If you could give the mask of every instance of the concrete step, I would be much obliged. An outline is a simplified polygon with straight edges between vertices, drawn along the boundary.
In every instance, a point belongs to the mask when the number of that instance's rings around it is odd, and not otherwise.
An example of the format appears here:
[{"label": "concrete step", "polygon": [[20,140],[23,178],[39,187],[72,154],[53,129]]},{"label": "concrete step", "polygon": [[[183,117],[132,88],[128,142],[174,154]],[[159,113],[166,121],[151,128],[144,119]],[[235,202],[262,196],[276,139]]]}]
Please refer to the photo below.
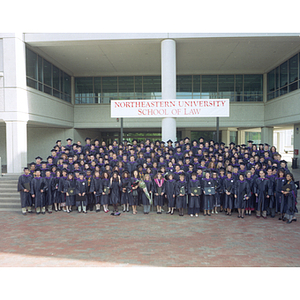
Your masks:
[{"label": "concrete step", "polygon": [[18,203],[2,202],[1,201],[0,207],[3,208],[11,208],[9,207],[14,208],[20,208],[21,206],[20,200]]},{"label": "concrete step", "polygon": [[8,192],[13,193],[18,192],[16,187],[12,185],[6,186],[1,186],[0,184],[0,193],[4,192]]},{"label": "concrete step", "polygon": [[15,203],[13,202],[18,202],[22,201],[20,199],[20,197],[13,197],[15,198],[9,197],[0,197],[0,205],[4,202]]},{"label": "concrete step", "polygon": [[7,198],[20,198],[20,194],[17,192],[12,193],[8,192],[2,192],[0,196],[0,199]]},{"label": "concrete step", "polygon": [[20,212],[21,214],[21,207],[17,208],[13,207],[14,208],[8,208],[0,207],[0,212]]}]

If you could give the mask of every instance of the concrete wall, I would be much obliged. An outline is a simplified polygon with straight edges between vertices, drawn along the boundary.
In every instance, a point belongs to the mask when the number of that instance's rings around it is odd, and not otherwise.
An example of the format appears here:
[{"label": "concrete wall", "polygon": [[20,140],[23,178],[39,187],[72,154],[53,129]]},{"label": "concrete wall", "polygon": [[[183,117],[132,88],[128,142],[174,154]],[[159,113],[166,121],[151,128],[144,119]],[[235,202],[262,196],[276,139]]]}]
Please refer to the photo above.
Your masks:
[{"label": "concrete wall", "polygon": [[5,123],[0,123],[0,156],[2,160],[2,164],[6,164],[7,163],[6,154],[6,128]]},{"label": "concrete wall", "polygon": [[[89,105],[74,105],[74,128],[113,128],[120,129],[120,123],[115,119],[110,117],[110,104],[95,105],[91,104]],[[264,103],[230,103],[230,117],[226,118],[220,118],[220,127],[260,127],[264,126]],[[188,128],[215,128],[216,124],[216,118],[177,118],[176,123],[177,127]],[[130,119],[124,118],[124,128],[140,127],[147,128],[154,128],[161,127],[161,118],[134,118]]]},{"label": "concrete wall", "polygon": [[39,155],[45,160],[51,154],[51,150],[55,144],[56,140],[61,139],[63,145],[67,145],[66,138],[70,138],[74,139],[74,129],[67,129],[55,127],[34,127],[28,126],[27,145],[28,143],[27,162],[29,163],[33,161],[35,162],[35,157]]},{"label": "concrete wall", "polygon": [[294,149],[298,149],[299,150],[299,154],[297,155],[294,154],[293,158],[298,158],[297,163],[299,168],[300,166],[300,123],[298,123],[294,125]]},{"label": "concrete wall", "polygon": [[69,103],[47,94],[39,91],[32,88],[27,87],[28,108],[29,116],[29,121],[43,123],[55,126],[73,127],[73,118],[74,110],[73,105]]},{"label": "concrete wall", "polygon": [[275,99],[268,101],[265,106],[264,113],[265,126],[269,126],[289,124],[293,124],[300,121],[300,89],[292,92]]}]

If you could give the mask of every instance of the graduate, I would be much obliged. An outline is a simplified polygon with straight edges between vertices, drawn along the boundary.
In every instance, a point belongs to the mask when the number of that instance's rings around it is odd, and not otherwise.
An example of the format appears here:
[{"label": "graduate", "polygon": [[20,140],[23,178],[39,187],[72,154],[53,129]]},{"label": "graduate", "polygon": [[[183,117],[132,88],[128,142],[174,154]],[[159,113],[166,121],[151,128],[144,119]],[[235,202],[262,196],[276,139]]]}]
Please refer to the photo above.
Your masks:
[{"label": "graduate", "polygon": [[244,218],[244,213],[246,205],[246,202],[249,198],[251,193],[250,188],[248,183],[245,179],[245,175],[241,173],[239,176],[239,180],[236,181],[234,188],[235,206],[238,210],[238,218]]},{"label": "graduate", "polygon": [[217,171],[212,171],[212,177],[214,181],[215,193],[213,198],[212,209],[212,214],[218,214],[218,207],[220,207],[220,199],[221,185],[220,180],[218,176]]},{"label": "graduate", "polygon": [[279,215],[279,220],[282,220],[286,209],[285,204],[285,196],[282,192],[282,189],[285,184],[286,186],[286,175],[284,169],[279,169],[277,173],[277,177],[275,179],[275,195],[276,207],[276,211]]},{"label": "graduate", "polygon": [[[144,181],[146,185],[147,190],[151,198],[152,198],[153,190],[153,182],[150,175],[146,173],[145,175],[145,179]],[[150,210],[150,204],[149,200],[144,192],[142,194],[142,202],[144,209],[144,214],[149,214]]]},{"label": "graduate", "polygon": [[106,213],[110,212],[109,211],[108,207],[110,198],[110,186],[109,175],[108,171],[104,171],[102,175],[100,192],[102,193],[101,199],[101,203],[103,206],[105,214]]},{"label": "graduate", "polygon": [[224,190],[225,194],[225,199],[224,208],[226,212],[226,215],[232,216],[233,202],[234,189],[235,181],[232,177],[232,173],[231,171],[227,171],[227,178],[224,180],[223,185]]},{"label": "graduate", "polygon": [[259,170],[259,175],[260,177],[255,180],[254,183],[254,191],[256,198],[256,218],[260,218],[261,214],[264,219],[268,218],[267,217],[267,205],[268,201],[265,199],[268,199],[270,194],[272,194],[272,187],[270,183],[270,180],[265,177],[265,173],[264,170]]},{"label": "graduate", "polygon": [[257,177],[251,174],[253,173],[249,170],[247,172],[246,170],[246,175],[245,180],[248,182],[250,190],[250,195],[248,199],[246,200],[245,215],[249,215],[250,216],[253,210],[254,212],[255,208],[255,203],[254,186],[254,179]]},{"label": "graduate", "polygon": [[286,205],[285,217],[287,221],[286,223],[289,224],[293,222],[291,221],[296,221],[295,213],[297,213],[298,212],[297,207],[297,191],[292,173],[287,173],[286,176],[286,186],[288,186],[284,191],[284,186],[282,192],[282,193],[285,197]]},{"label": "graduate", "polygon": [[139,193],[138,188],[139,190],[138,182],[139,178],[139,174],[138,170],[134,170],[132,174],[131,181],[131,192],[129,198],[129,203],[132,207],[133,211],[133,214],[137,214],[136,206],[138,205],[138,197]]},{"label": "graduate", "polygon": [[92,172],[90,168],[86,169],[86,174],[85,178],[87,182],[87,206],[89,207],[90,211],[93,211],[93,208],[95,204],[95,200],[94,193],[91,192],[91,185],[93,178]]},{"label": "graduate", "polygon": [[26,212],[30,213],[32,212],[31,208],[32,202],[30,192],[30,186],[32,178],[32,174],[31,176],[30,171],[26,166],[23,170],[24,172],[25,173],[21,175],[18,180],[18,191],[20,192],[20,196],[22,213],[24,215],[26,215]]},{"label": "graduate", "polygon": [[162,212],[162,207],[164,203],[165,185],[165,180],[162,176],[162,172],[160,171],[158,171],[156,175],[154,177],[153,187],[154,201],[154,206],[158,207],[157,208],[157,214],[161,214]]},{"label": "graduate", "polygon": [[206,172],[205,175],[205,179],[204,177],[202,181],[203,187],[202,185],[204,197],[203,198],[204,204],[203,202],[204,216],[209,215],[207,216],[211,216],[210,211],[211,210],[213,209],[213,200],[215,192],[215,183],[213,179],[211,176],[210,172]]},{"label": "graduate", "polygon": [[99,212],[100,212],[101,202],[101,181],[100,172],[96,170],[92,180],[90,190],[92,194],[93,192],[95,199],[96,209],[96,213]]},{"label": "graduate", "polygon": [[59,181],[58,191],[61,193],[61,202],[60,206],[61,206],[64,212],[67,212],[66,207],[66,193],[64,189],[65,183],[67,179],[67,175],[68,173],[66,169],[63,169],[62,171],[62,175]]},{"label": "graduate", "polygon": [[48,213],[52,213],[53,202],[53,198],[51,184],[52,177],[51,176],[51,172],[48,168],[46,171],[45,169],[45,175],[44,180],[45,186],[43,196],[45,198],[44,203],[45,201],[45,206],[48,212]]},{"label": "graduate", "polygon": [[[72,206],[75,205],[76,205],[75,199],[76,191],[76,180],[74,180],[74,174],[70,172],[68,175],[67,179],[64,184],[64,191],[66,194],[66,208],[65,212],[70,213],[72,212]],[[73,193],[70,192],[73,191]]]},{"label": "graduate", "polygon": [[31,192],[30,190],[31,195],[35,202],[36,214],[40,214],[42,211],[42,214],[45,214],[45,199],[43,196],[45,185],[45,183],[42,177],[41,178],[41,173],[40,169],[37,169],[36,171],[36,175],[31,181]]},{"label": "graduate", "polygon": [[110,179],[110,201],[113,206],[114,209],[113,214],[116,215],[120,215],[120,213],[118,211],[118,205],[120,202],[120,190],[122,185],[121,184],[121,178],[119,174],[115,171]]},{"label": "graduate", "polygon": [[195,215],[197,217],[199,216],[200,208],[200,196],[202,192],[201,189],[200,181],[197,178],[197,174],[198,173],[194,172],[191,174],[191,178],[188,183],[188,192],[190,195],[188,206],[188,214],[192,217]]},{"label": "graduate", "polygon": [[175,204],[176,188],[176,181],[175,181],[173,173],[168,173],[165,184],[165,197],[167,201],[168,207],[168,212],[165,213],[173,215],[174,213]]},{"label": "graduate", "polygon": [[51,191],[54,205],[54,209],[56,213],[59,210],[61,210],[60,206],[61,202],[61,192],[58,190],[60,177],[61,177],[61,171],[59,170],[57,170],[54,177],[52,177],[51,182]]},{"label": "graduate", "polygon": [[179,210],[179,216],[183,216],[184,214],[183,209],[187,207],[187,202],[188,186],[187,182],[185,179],[185,175],[184,173],[180,173],[179,175],[179,179],[176,183],[176,208],[180,209]]},{"label": "graduate", "polygon": [[78,197],[78,201],[76,198],[76,206],[79,214],[82,210],[85,215],[87,212],[86,207],[87,209],[87,181],[88,180],[84,179],[84,174],[85,173],[81,172],[79,174],[79,178],[80,179],[76,180],[76,195],[77,195],[82,198],[81,199],[80,201]]},{"label": "graduate", "polygon": [[121,205],[123,205],[123,212],[129,212],[129,194],[131,191],[131,179],[129,176],[129,172],[126,170],[125,170],[122,175],[121,182],[122,185],[121,190]]},{"label": "graduate", "polygon": [[225,201],[224,183],[224,181],[226,178],[225,172],[225,168],[223,167],[222,166],[219,170],[219,182],[220,186],[219,188],[220,204],[220,212],[223,212],[223,209]]},{"label": "graduate", "polygon": [[268,167],[267,169],[267,173],[266,178],[268,178],[270,182],[270,192],[268,201],[267,206],[267,215],[269,215],[270,214],[273,219],[275,217],[276,205],[274,193],[275,193],[275,181],[276,175],[273,174],[273,170],[272,167]]}]

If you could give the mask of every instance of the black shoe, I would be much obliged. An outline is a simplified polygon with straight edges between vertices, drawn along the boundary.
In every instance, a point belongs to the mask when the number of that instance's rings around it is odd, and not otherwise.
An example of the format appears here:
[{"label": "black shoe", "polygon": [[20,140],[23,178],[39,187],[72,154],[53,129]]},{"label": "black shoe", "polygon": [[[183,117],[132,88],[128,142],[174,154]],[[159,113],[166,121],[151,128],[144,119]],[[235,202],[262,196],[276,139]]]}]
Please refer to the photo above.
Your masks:
[{"label": "black shoe", "polygon": [[239,216],[238,214],[238,218],[241,218],[240,214]]},{"label": "black shoe", "polygon": [[46,212],[42,212],[43,216],[45,213]]},{"label": "black shoe", "polygon": [[211,214],[208,214],[208,216],[211,216]]},{"label": "black shoe", "polygon": [[172,215],[175,213],[173,212],[169,213]]},{"label": "black shoe", "polygon": [[22,212],[22,215],[26,216],[26,212]]},{"label": "black shoe", "polygon": [[292,222],[292,220],[287,220],[286,222],[287,224],[291,224]]},{"label": "black shoe", "polygon": [[126,210],[123,210],[123,212],[126,212]]},{"label": "black shoe", "polygon": [[244,219],[244,216],[241,216],[242,219]]},{"label": "black shoe", "polygon": [[96,209],[96,213],[100,212],[100,209]]},{"label": "black shoe", "polygon": [[291,220],[296,222],[297,220],[298,219],[293,219]]},{"label": "black shoe", "polygon": [[284,217],[283,219],[282,217],[282,221],[285,221],[288,220]]},{"label": "black shoe", "polygon": [[169,211],[167,212],[166,213],[166,214],[170,214],[172,212]]},{"label": "black shoe", "polygon": [[275,218],[275,215],[271,215],[271,218]]},{"label": "black shoe", "polygon": [[128,210],[127,208],[127,212],[130,212],[129,208]]},{"label": "black shoe", "polygon": [[87,211],[83,211],[84,214],[87,214]]},{"label": "black shoe", "polygon": [[278,220],[282,220],[282,217],[279,217]]}]

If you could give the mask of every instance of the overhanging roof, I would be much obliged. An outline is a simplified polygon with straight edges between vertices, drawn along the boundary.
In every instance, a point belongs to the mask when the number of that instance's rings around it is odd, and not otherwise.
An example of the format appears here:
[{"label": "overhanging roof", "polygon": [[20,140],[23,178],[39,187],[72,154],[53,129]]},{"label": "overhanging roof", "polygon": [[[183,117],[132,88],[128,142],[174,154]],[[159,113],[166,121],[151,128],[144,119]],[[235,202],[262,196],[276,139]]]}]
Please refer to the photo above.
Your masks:
[{"label": "overhanging roof", "polygon": [[177,74],[251,74],[267,72],[300,50],[300,38],[298,33],[261,33],[257,34],[253,33],[228,33],[211,33],[129,33],[39,33],[24,33],[24,41],[39,53],[65,69],[73,76],[98,76],[131,75],[157,75],[161,73],[161,40],[168,38],[176,40]]}]

